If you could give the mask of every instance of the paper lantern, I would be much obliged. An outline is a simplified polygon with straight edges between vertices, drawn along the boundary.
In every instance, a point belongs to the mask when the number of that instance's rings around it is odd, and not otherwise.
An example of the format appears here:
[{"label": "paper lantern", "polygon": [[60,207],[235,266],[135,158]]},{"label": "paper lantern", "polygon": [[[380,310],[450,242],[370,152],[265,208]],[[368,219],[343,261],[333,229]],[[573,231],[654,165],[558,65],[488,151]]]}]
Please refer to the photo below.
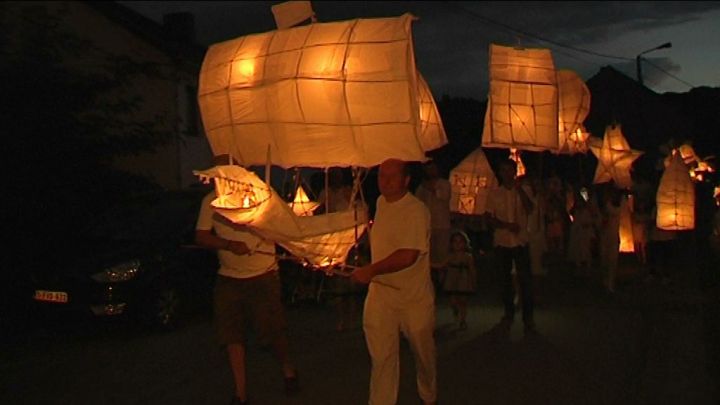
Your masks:
[{"label": "paper lantern", "polygon": [[429,151],[439,148],[447,144],[447,139],[440,115],[428,84],[422,76],[418,72],[418,91],[420,104],[419,105],[420,109],[419,113],[421,124],[420,140],[423,151]]},{"label": "paper lantern", "polygon": [[488,147],[513,148],[532,151],[558,150],[558,96],[556,72],[550,51],[546,49],[521,49],[490,44],[490,94],[486,113],[481,146]]},{"label": "paper lantern", "polygon": [[589,113],[590,107],[590,92],[584,81],[574,71],[564,70],[557,71],[557,82],[559,95],[558,100],[559,103],[558,128],[559,145],[558,152],[566,154],[580,153],[584,153],[588,150],[585,141],[589,135],[586,130],[583,134],[584,128],[582,124]]},{"label": "paper lantern", "polygon": [[604,183],[613,180],[618,187],[629,189],[632,185],[632,181],[630,173],[631,166],[634,161],[643,154],[640,151],[632,150],[623,135],[620,124],[607,127],[605,133],[601,147],[591,143],[590,149],[597,158],[598,162],[594,180],[594,184]]},{"label": "paper lantern", "polygon": [[658,228],[668,230],[691,230],[695,228],[695,193],[694,186],[680,153],[674,151],[671,163],[666,169],[661,178],[656,197],[657,210],[656,223]]},{"label": "paper lantern", "polygon": [[621,203],[620,209],[619,232],[619,239],[620,243],[619,247],[619,251],[625,253],[630,253],[634,252],[634,238],[632,222],[632,213],[630,208],[630,204],[627,198],[623,197]]},{"label": "paper lantern", "polygon": [[515,177],[520,178],[526,174],[526,169],[524,164],[521,158],[520,153],[517,149],[511,147],[510,152],[509,159],[514,161],[516,164],[516,173]]},{"label": "paper lantern", "polygon": [[320,204],[316,202],[310,200],[303,188],[302,185],[299,185],[296,192],[293,202],[289,203],[290,206],[295,214],[299,216],[312,216],[314,211]]},{"label": "paper lantern", "polygon": [[497,181],[484,153],[481,148],[477,148],[457,166],[451,170],[450,176],[451,190],[450,211],[467,215],[482,215],[485,211],[487,196],[490,190],[494,189],[497,185]]},{"label": "paper lantern", "polygon": [[709,157],[704,160],[697,155],[690,144],[685,143],[674,149],[672,151],[663,161],[665,169],[669,167],[673,160],[674,154],[679,154],[685,164],[688,168],[689,174],[691,178],[694,182],[701,182],[705,179],[707,174],[715,171],[714,167],[706,160],[713,157]]},{"label": "paper lantern", "polygon": [[344,263],[351,248],[356,242],[356,236],[362,235],[368,223],[368,216],[364,206],[338,212],[315,216],[299,216],[269,187],[253,173],[239,166],[226,165],[213,167],[207,170],[193,172],[205,182],[214,181],[217,198],[211,203],[216,212],[236,224],[250,226],[254,232],[263,238],[277,243],[294,255],[303,258],[312,265],[321,267]]},{"label": "paper lantern", "polygon": [[576,153],[586,153],[589,149],[588,141],[590,136],[589,132],[582,125],[574,131],[574,132],[570,133],[566,141],[565,148],[561,153],[575,154]]},{"label": "paper lantern", "polygon": [[425,155],[420,137],[422,127],[419,77],[415,63],[411,29],[412,15],[406,14],[401,17],[366,19],[313,24],[246,36],[212,45],[208,50],[202,65],[199,83],[199,103],[205,129],[214,155],[230,154],[244,166],[265,164],[267,146],[271,148],[272,164],[286,168],[295,167],[374,166],[390,158],[412,161],[425,161]]}]

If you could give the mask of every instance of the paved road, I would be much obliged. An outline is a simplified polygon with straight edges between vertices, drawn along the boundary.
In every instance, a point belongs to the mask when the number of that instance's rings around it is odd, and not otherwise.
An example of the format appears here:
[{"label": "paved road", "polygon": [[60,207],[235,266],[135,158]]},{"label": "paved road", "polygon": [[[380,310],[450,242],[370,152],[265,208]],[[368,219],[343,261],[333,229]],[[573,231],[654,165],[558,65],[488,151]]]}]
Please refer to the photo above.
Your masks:
[{"label": "paved road", "polygon": [[[493,327],[503,314],[490,278],[486,278],[470,309],[468,330],[458,331],[451,324],[451,312],[444,297],[439,297],[437,331],[440,403],[445,404],[718,404],[717,382],[708,373],[708,343],[703,330],[703,295],[687,287],[638,282],[622,284],[618,292],[610,296],[590,280],[577,280],[562,274],[544,278],[537,285],[538,306],[535,313],[540,335],[524,338],[520,322],[514,325],[509,336],[501,336]],[[201,316],[179,330],[167,334],[142,333],[113,325],[101,333],[56,335],[48,331],[25,342],[5,347],[0,355],[0,404],[227,404],[232,391],[231,374],[223,351],[215,344],[209,319]],[[349,405],[366,403],[369,374],[369,360],[360,327],[342,332],[334,331],[334,313],[330,306],[304,305],[288,310],[294,352],[303,390],[298,396],[287,399],[281,393],[282,381],[270,355],[253,345],[249,353],[249,385],[252,404],[308,404]],[[412,358],[405,343],[402,348],[400,404],[417,404]]]}]

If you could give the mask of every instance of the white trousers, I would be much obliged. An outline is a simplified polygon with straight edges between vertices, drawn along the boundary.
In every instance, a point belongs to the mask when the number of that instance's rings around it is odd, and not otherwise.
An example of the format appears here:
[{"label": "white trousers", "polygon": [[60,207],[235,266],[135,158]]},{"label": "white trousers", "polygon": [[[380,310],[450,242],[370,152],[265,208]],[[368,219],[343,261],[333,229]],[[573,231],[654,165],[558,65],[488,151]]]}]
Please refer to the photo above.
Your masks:
[{"label": "white trousers", "polygon": [[436,351],[433,333],[435,325],[435,308],[433,299],[404,308],[395,308],[383,300],[380,294],[369,293],[365,302],[363,320],[363,325],[368,349],[372,362],[369,405],[393,405],[397,402],[399,379],[399,333],[402,332],[407,338],[414,356],[417,373],[417,385],[420,398],[427,402],[435,402],[437,396],[436,373]]}]

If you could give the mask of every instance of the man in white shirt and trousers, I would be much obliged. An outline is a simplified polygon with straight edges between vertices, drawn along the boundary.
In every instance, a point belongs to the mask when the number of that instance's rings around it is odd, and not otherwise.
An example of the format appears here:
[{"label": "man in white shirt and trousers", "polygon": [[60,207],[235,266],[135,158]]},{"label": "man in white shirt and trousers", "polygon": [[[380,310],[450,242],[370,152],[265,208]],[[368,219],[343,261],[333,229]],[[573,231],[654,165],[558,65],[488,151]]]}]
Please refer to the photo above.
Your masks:
[{"label": "man in white shirt and trousers", "polygon": [[375,221],[370,232],[372,264],[355,269],[351,275],[354,282],[369,284],[363,317],[363,325],[368,349],[372,362],[369,401],[370,405],[393,405],[397,402],[399,378],[399,331],[406,336],[414,355],[419,395],[424,405],[436,404],[437,389],[436,382],[436,352],[433,334],[435,322],[434,290],[431,282],[429,257],[430,215],[426,206],[408,191],[410,178],[405,162],[391,158],[379,165],[378,184],[381,194],[377,201]]}]

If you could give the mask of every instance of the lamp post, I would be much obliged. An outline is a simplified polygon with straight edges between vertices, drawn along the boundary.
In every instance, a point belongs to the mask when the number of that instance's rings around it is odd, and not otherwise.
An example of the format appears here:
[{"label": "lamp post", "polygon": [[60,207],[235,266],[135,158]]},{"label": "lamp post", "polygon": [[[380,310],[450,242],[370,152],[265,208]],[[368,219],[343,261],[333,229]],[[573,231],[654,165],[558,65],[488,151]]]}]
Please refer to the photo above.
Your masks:
[{"label": "lamp post", "polygon": [[653,48],[640,53],[636,57],[636,63],[637,79],[640,85],[644,85],[642,75],[641,60],[641,56],[645,54],[656,50],[668,48],[672,47],[672,42],[668,42]]}]

